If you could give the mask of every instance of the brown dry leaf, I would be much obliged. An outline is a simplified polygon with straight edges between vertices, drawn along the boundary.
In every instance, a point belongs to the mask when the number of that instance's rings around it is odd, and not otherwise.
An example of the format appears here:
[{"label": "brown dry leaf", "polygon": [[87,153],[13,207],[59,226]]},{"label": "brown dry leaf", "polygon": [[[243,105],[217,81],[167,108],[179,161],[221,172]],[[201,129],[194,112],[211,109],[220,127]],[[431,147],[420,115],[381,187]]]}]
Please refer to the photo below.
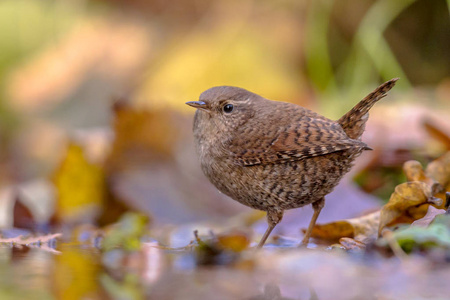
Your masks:
[{"label": "brown dry leaf", "polygon": [[450,191],[450,152],[447,153],[438,158],[430,163],[427,167],[425,173],[428,177],[433,179],[439,183],[440,190],[438,188],[433,196],[443,200],[443,204],[437,208],[445,208],[446,199],[445,195],[446,191]]},{"label": "brown dry leaf", "polygon": [[248,236],[241,232],[231,232],[233,233],[226,234],[222,234],[218,236],[217,235],[218,241],[218,243],[219,247],[236,252],[240,252],[246,249],[250,243]]},{"label": "brown dry leaf", "polygon": [[418,181],[423,182],[427,184],[431,187],[431,191],[433,195],[438,192],[442,191],[442,186],[435,180],[426,175],[420,162],[413,160],[412,160],[405,162],[403,165],[403,170],[407,178],[407,181],[413,182],[414,181]]},{"label": "brown dry leaf", "polygon": [[148,110],[135,108],[129,105],[126,100],[119,100],[114,106],[115,117],[113,126],[115,135],[111,153],[107,164],[110,170],[116,171],[141,165],[146,162],[170,158],[175,148],[175,144],[179,135],[179,130],[177,127],[176,117],[166,110]]},{"label": "brown dry leaf", "polygon": [[349,237],[359,241],[366,241],[376,237],[379,220],[380,210],[357,218],[337,221],[325,224],[317,224],[313,229],[312,233],[312,237],[317,238],[323,239],[332,240],[338,239],[344,237]]},{"label": "brown dry leaf", "polygon": [[445,194],[441,192],[442,187],[441,184],[449,184],[450,178],[450,152],[429,164],[425,173],[420,163],[416,161],[409,161],[405,163],[403,168],[407,178],[410,182],[403,183],[397,186],[388,203],[382,207],[381,211],[357,218],[338,221],[326,224],[319,224],[315,226],[312,233],[312,237],[324,239],[338,239],[344,237],[354,238],[357,241],[366,241],[374,236],[378,228],[378,235],[380,235],[384,227],[400,223],[411,223],[424,217],[427,213],[431,204],[439,208],[444,206]]},{"label": "brown dry leaf", "polygon": [[427,210],[430,203],[432,203],[438,206],[442,205],[443,200],[432,197],[431,187],[423,182],[416,181],[412,182],[407,182],[397,186],[388,203],[382,207],[380,214],[380,222],[378,232],[379,237],[383,229],[388,226],[400,223],[410,223],[425,216]]},{"label": "brown dry leaf", "polygon": [[435,218],[437,216],[446,212],[444,209],[438,209],[430,205],[429,207],[428,205],[428,210],[426,214],[423,218],[417,220],[412,223],[411,226],[422,227],[427,227]]},{"label": "brown dry leaf", "polygon": [[428,177],[433,179],[439,183],[443,186],[445,190],[450,191],[450,151],[449,151],[437,159],[432,162],[428,164],[425,173]]},{"label": "brown dry leaf", "polygon": [[105,198],[106,193],[105,177],[103,169],[100,166],[93,164],[86,159],[83,149],[74,143],[70,143],[68,147],[66,156],[61,164],[54,174],[53,179],[57,194],[57,202],[55,216],[58,221],[68,223],[73,223],[81,221],[93,221],[99,214],[102,208]]},{"label": "brown dry leaf", "polygon": [[434,123],[432,119],[426,119],[423,121],[423,125],[425,129],[431,137],[442,143],[443,146],[448,150],[450,150],[450,136],[445,132],[444,132],[443,128],[439,128],[439,126],[438,125]]},{"label": "brown dry leaf", "polygon": [[13,211],[13,227],[16,228],[30,229],[31,230],[35,228],[36,228],[36,221],[29,207],[22,203],[19,196],[17,196],[15,200]]}]

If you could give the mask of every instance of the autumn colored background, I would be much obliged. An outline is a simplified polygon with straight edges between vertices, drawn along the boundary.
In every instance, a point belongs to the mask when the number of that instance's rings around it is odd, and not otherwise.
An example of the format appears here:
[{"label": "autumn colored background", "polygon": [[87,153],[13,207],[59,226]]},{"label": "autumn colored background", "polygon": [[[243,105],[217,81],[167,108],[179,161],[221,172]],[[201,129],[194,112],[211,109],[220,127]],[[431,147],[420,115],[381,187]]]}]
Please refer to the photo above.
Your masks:
[{"label": "autumn colored background", "polygon": [[[0,227],[25,229],[34,234],[62,233],[61,239],[67,242],[79,241],[81,232],[91,241],[104,234],[102,230],[115,223],[127,212],[139,212],[139,215],[128,215],[140,233],[142,223],[149,224],[152,239],[170,247],[183,247],[194,239],[193,231],[198,229],[201,234],[237,229],[245,230],[254,242],[265,229],[264,214],[254,212],[218,193],[202,174],[194,150],[191,132],[193,109],[183,103],[197,99],[201,92],[215,85],[232,85],[245,88],[270,99],[293,102],[314,110],[332,119],[337,119],[382,82],[400,76],[397,86],[372,111],[363,140],[375,150],[359,158],[354,170],[329,197],[319,223],[355,217],[379,208],[388,200],[397,185],[407,180],[402,169],[404,161],[415,159],[426,165],[450,150],[450,2],[443,0],[377,0],[304,1],[290,0],[264,1],[188,0],[167,1],[153,0],[58,1],[2,0],[0,6]],[[42,293],[49,297],[62,298],[91,295],[106,297],[97,287],[100,270],[98,259],[69,248],[61,255],[47,260],[57,274],[88,273],[80,283],[39,277],[38,281],[52,287]],[[309,220],[310,207],[289,212],[275,233],[296,240]],[[115,286],[105,274],[100,281],[111,297]],[[22,284],[9,282],[14,288]]]}]

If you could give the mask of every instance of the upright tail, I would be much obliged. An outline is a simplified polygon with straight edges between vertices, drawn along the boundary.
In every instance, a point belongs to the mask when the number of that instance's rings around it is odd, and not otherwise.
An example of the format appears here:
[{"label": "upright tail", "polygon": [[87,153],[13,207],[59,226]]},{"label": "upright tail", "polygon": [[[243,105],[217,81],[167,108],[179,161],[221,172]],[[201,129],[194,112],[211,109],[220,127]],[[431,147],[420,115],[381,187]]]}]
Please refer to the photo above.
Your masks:
[{"label": "upright tail", "polygon": [[346,133],[351,139],[359,139],[364,131],[366,122],[368,118],[368,113],[372,106],[378,101],[387,95],[387,93],[395,84],[398,78],[394,78],[384,83],[377,88],[363,99],[354,107],[348,112],[338,120],[338,122]]}]

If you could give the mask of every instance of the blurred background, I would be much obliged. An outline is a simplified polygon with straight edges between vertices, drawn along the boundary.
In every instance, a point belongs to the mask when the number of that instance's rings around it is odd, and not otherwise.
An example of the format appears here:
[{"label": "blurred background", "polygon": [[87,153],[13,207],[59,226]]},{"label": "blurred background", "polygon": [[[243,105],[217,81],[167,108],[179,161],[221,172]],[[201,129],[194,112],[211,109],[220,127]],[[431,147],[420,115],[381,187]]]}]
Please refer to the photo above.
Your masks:
[{"label": "blurred background", "polygon": [[[214,221],[214,225],[227,224],[237,216],[251,214],[250,210],[219,194],[201,173],[194,151],[191,129],[194,110],[183,103],[197,99],[201,92],[215,85],[231,85],[243,87],[270,99],[293,102],[316,111],[330,118],[337,119],[382,82],[395,77],[401,78],[394,90],[373,109],[364,139],[375,150],[362,156],[353,172],[330,197],[332,204],[322,219],[351,217],[364,210],[376,207],[392,193],[393,187],[404,180],[401,170],[403,161],[413,158],[426,163],[450,149],[450,37],[449,2],[444,0],[368,0],[314,1],[282,0],[274,1],[184,0],[172,1],[150,0],[111,0],[107,1],[71,0],[2,0],[0,4],[0,179],[0,226],[48,229],[48,225],[67,226],[90,223],[102,226],[113,222],[126,210],[139,210],[149,215],[154,223],[164,225]],[[291,232],[298,233],[304,218],[297,212],[285,222],[295,224]],[[266,226],[262,218],[260,232]]]},{"label": "blurred background", "polygon": [[[186,0],[1,0],[0,9],[0,299],[147,299],[215,299],[225,291],[235,294],[230,299],[241,299],[244,294],[257,295],[271,275],[291,270],[280,280],[293,285],[281,291],[293,297],[327,299],[348,295],[341,287],[358,286],[365,298],[379,282],[386,282],[386,289],[429,286],[432,290],[447,287],[433,279],[411,281],[411,274],[427,269],[415,261],[406,272],[390,260],[375,281],[373,271],[367,280],[367,264],[356,273],[354,263],[331,260],[330,255],[299,259],[282,253],[279,261],[261,258],[270,267],[265,269],[256,261],[239,264],[236,268],[198,269],[188,246],[183,252],[161,250],[167,247],[186,247],[194,238],[193,231],[197,229],[201,237],[225,233],[233,228],[241,231],[229,240],[240,240],[240,251],[259,238],[267,227],[264,213],[256,212],[221,195],[202,174],[194,149],[191,129],[194,111],[183,103],[197,99],[201,92],[215,85],[232,85],[242,87],[271,99],[296,103],[336,120],[384,81],[400,76],[397,86],[372,109],[363,140],[374,149],[361,156],[351,172],[329,196],[317,223],[356,217],[379,208],[390,196],[397,184],[407,181],[401,167],[406,160],[415,159],[425,165],[450,150],[450,0]],[[311,207],[288,211],[268,243],[291,247],[297,244],[312,213]],[[307,281],[316,273],[318,298],[311,296]],[[435,279],[449,278],[437,272]],[[319,297],[326,290],[331,296]]]}]

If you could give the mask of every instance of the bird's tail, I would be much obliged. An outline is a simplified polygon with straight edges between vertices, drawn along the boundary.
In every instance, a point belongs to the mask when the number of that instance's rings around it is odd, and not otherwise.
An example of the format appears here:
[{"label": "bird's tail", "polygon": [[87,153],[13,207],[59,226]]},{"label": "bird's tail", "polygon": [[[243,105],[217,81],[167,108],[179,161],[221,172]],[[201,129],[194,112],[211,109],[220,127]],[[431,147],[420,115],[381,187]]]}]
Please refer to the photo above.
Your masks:
[{"label": "bird's tail", "polygon": [[366,122],[368,118],[368,113],[372,106],[378,101],[387,95],[387,93],[395,84],[398,78],[394,78],[384,83],[377,88],[363,99],[354,107],[348,112],[338,120],[338,122],[344,130],[348,136],[352,139],[359,139],[364,131]]}]

